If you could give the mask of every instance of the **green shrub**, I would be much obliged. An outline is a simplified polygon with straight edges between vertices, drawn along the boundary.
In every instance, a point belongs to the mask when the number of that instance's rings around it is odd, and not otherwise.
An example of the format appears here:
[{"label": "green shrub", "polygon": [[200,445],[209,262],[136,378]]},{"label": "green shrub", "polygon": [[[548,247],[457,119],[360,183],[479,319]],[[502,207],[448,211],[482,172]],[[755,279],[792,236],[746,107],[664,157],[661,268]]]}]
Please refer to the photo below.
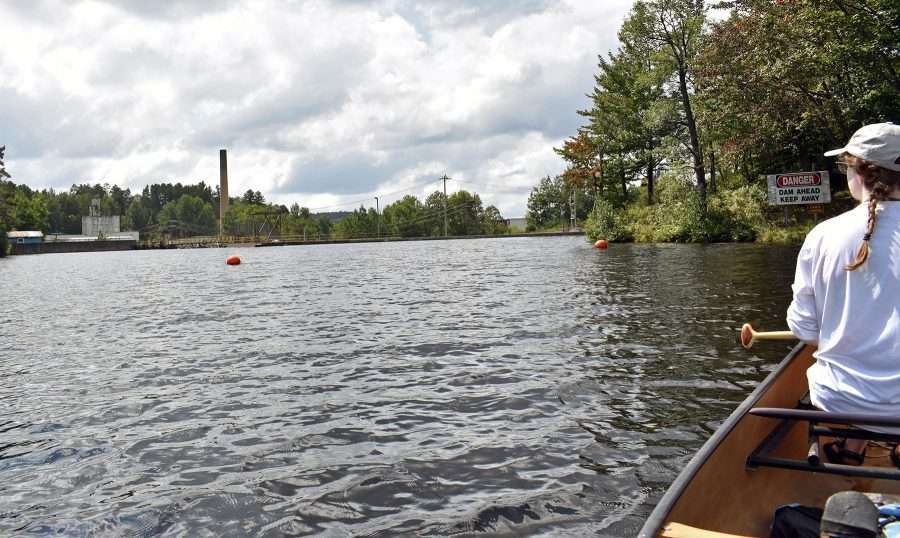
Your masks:
[{"label": "green shrub", "polygon": [[613,202],[602,198],[595,201],[594,207],[585,224],[585,231],[591,241],[601,238],[613,241],[666,242],[679,242],[702,241],[704,236],[699,201],[696,191],[689,182],[672,176],[660,179],[657,185],[657,203],[647,206],[645,198],[634,201],[623,208],[617,208]]},{"label": "green shrub", "polygon": [[[719,191],[708,196],[705,215],[700,207],[698,190],[689,180],[668,173],[657,181],[656,204],[648,205],[640,190],[632,202],[623,207],[607,199],[598,199],[585,224],[586,235],[593,241],[599,238],[615,241],[664,242],[751,241],[776,244],[800,244],[814,224],[806,208],[801,206],[788,207],[788,226],[784,225],[784,207],[768,205],[766,187],[761,184],[748,185],[742,181],[731,181],[728,188],[724,188],[725,182],[721,182]],[[826,218],[851,208],[855,204],[843,191],[834,194],[832,204],[826,204]]]},{"label": "green shrub", "polygon": [[657,203],[650,206],[632,207],[628,212],[635,240],[643,242],[690,242],[703,240],[702,214],[696,189],[687,181],[677,177],[670,176],[661,178],[657,185]]},{"label": "green shrub", "polygon": [[617,211],[611,202],[599,196],[595,201],[593,209],[585,222],[584,227],[586,235],[592,242],[602,238],[611,241],[631,241],[633,238],[623,220],[621,211]]},{"label": "green shrub", "polygon": [[754,241],[766,224],[767,193],[758,185],[744,185],[736,188],[718,192],[708,199],[707,216],[704,235],[708,241]]},{"label": "green shrub", "polygon": [[764,243],[784,245],[798,245],[802,244],[806,236],[813,227],[813,222],[785,227],[783,225],[769,224],[762,228],[757,238],[757,242]]}]

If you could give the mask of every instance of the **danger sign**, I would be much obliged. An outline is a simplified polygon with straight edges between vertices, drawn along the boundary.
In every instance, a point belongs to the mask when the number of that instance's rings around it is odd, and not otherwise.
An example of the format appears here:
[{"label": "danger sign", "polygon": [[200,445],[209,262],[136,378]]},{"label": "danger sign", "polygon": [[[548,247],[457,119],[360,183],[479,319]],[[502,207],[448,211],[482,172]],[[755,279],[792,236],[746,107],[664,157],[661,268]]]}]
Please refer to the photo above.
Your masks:
[{"label": "danger sign", "polygon": [[767,175],[768,187],[768,200],[771,205],[821,204],[830,202],[831,198],[829,175],[827,171],[817,171],[813,172],[789,173]]}]

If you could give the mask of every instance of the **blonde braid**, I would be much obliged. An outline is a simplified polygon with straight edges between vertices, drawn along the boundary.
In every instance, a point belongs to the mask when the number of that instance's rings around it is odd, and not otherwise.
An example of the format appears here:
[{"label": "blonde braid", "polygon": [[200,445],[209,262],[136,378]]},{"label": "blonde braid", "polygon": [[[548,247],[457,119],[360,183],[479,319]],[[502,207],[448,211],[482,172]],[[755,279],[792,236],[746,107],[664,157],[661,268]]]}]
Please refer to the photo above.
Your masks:
[{"label": "blonde braid", "polygon": [[870,250],[869,244],[874,231],[877,218],[877,209],[878,199],[873,192],[870,196],[868,203],[868,217],[866,233],[863,237],[863,243],[860,247],[853,263],[844,268],[848,271],[854,271],[863,265],[867,260]]},{"label": "blonde braid", "polygon": [[864,160],[852,157],[848,159],[862,177],[865,186],[870,192],[868,203],[868,216],[866,232],[863,237],[863,243],[860,247],[853,263],[844,268],[848,271],[854,271],[863,265],[867,260],[870,253],[870,243],[876,224],[878,202],[888,200],[892,189],[885,183],[897,178],[885,170]]}]

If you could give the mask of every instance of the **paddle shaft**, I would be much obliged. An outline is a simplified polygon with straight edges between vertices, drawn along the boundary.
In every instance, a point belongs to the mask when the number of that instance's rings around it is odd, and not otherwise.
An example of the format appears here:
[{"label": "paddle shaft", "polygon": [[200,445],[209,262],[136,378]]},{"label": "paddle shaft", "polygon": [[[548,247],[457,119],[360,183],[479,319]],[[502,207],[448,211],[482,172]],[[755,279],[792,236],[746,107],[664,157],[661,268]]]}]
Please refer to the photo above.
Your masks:
[{"label": "paddle shaft", "polygon": [[756,340],[795,340],[798,338],[790,331],[770,331],[768,332],[755,332],[753,339]]}]

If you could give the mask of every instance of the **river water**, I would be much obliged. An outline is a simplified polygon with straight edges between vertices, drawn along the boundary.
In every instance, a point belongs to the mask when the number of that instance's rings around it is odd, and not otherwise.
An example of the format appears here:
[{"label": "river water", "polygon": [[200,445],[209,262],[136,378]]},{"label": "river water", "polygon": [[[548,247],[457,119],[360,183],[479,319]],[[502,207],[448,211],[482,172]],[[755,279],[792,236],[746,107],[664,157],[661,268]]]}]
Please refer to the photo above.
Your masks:
[{"label": "river water", "polygon": [[[616,245],[599,252],[577,236],[266,248],[122,252],[20,256],[0,262],[0,534],[88,536],[471,536],[633,536],[675,476],[714,429],[788,351],[789,344],[767,344],[746,352],[737,345],[737,330],[746,320],[763,329],[782,329],[797,249],[746,245]],[[223,262],[228,253],[240,253],[244,264],[232,268]]]}]

